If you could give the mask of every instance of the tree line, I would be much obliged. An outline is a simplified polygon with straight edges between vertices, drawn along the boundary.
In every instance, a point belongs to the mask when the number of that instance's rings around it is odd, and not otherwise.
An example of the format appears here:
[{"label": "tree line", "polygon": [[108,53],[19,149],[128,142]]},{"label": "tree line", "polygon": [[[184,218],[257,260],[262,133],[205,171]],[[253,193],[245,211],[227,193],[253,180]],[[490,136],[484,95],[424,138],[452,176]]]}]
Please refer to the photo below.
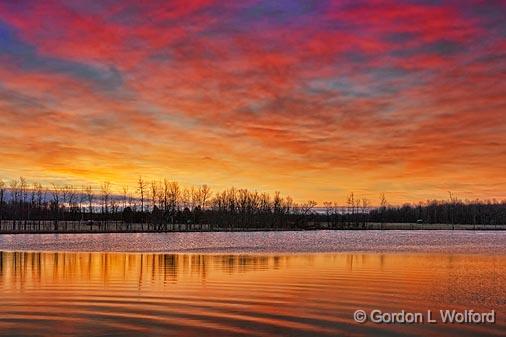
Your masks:
[{"label": "tree line", "polygon": [[113,192],[110,182],[104,182],[98,189],[91,186],[75,186],[71,184],[53,184],[45,186],[37,182],[30,182],[23,177],[5,182],[0,179],[0,220],[8,220],[13,222],[13,229],[27,222],[42,221],[52,221],[56,224],[70,221],[106,223],[110,221],[120,221],[127,224],[134,223],[148,223],[163,231],[185,224],[200,225],[208,225],[210,229],[289,229],[328,228],[360,228],[371,222],[378,223],[411,223],[478,224],[487,225],[506,224],[506,201],[486,200],[460,200],[450,193],[449,200],[432,200],[415,204],[406,204],[399,206],[390,205],[382,193],[378,200],[379,206],[372,207],[370,199],[357,197],[353,192],[349,194],[344,205],[333,202],[324,202],[321,206],[312,200],[302,203],[296,203],[290,196],[283,196],[278,192],[271,194],[233,187],[220,191],[212,191],[208,185],[185,187],[177,182],[166,179],[150,181],[139,178],[134,189],[124,185],[120,193]]}]

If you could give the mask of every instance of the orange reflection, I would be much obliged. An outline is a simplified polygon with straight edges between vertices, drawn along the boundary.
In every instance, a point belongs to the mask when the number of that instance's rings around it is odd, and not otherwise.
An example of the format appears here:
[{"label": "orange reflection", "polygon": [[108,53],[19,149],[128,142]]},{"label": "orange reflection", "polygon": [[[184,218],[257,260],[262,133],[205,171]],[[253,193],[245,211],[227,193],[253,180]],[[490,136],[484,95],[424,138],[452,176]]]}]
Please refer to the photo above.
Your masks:
[{"label": "orange reflection", "polygon": [[453,335],[458,329],[460,334],[496,333],[505,326],[504,321],[498,321],[496,325],[446,327],[437,325],[391,326],[357,325],[353,323],[351,314],[358,308],[369,310],[377,308],[384,310],[422,310],[446,308],[465,308],[504,311],[506,264],[503,256],[398,254],[359,254],[254,255],[79,253],[3,252],[0,256],[0,291],[3,297],[0,312],[0,335],[33,334],[52,336],[55,330],[66,335],[121,333],[126,336],[140,333],[163,336],[174,329],[186,337],[208,334],[219,336],[249,335],[253,336],[308,335],[341,335],[353,330],[365,335],[391,331],[420,335],[433,333]]}]

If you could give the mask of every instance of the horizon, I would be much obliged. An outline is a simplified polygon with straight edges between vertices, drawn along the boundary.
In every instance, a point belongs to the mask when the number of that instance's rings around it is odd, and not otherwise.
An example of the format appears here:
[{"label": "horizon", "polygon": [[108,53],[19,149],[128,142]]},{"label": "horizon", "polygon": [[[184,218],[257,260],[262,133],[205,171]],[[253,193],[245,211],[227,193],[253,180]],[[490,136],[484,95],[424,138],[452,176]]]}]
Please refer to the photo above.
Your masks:
[{"label": "horizon", "polygon": [[149,182],[165,176],[186,186],[207,184],[215,191],[233,187],[292,196],[297,202],[339,200],[344,202],[351,191],[376,203],[383,192],[392,205],[430,200],[448,200],[448,190],[462,200],[506,200],[506,101],[504,21],[505,2],[448,1],[442,4],[431,1],[320,1],[248,1],[236,4],[199,0],[138,4],[132,1],[112,2],[5,2],[0,4],[0,178],[7,182],[22,176],[46,184],[99,185],[110,180],[118,193],[123,185],[135,186],[139,175]]},{"label": "horizon", "polygon": [[[260,195],[266,194],[270,197],[279,192],[282,199],[289,199],[294,202],[294,207],[298,207],[312,201],[316,202],[314,209],[322,211],[327,208],[326,203],[332,203],[331,208],[350,208],[349,201],[350,196],[361,204],[364,200],[367,204],[366,209],[375,209],[383,206],[397,208],[406,205],[414,206],[421,205],[428,205],[432,203],[461,203],[466,204],[479,203],[484,204],[488,203],[501,204],[506,203],[506,199],[496,199],[462,198],[448,190],[447,198],[419,200],[410,202],[398,203],[391,203],[385,193],[381,193],[377,198],[372,198],[370,193],[361,195],[353,191],[348,192],[335,198],[321,201],[299,199],[289,194],[281,194],[278,190],[273,193],[259,190],[243,188],[236,186],[232,186],[219,190],[213,189],[209,184],[195,185],[183,185],[176,181],[171,181],[167,179],[147,181],[140,177],[143,182],[145,190],[144,200],[146,203],[154,200],[152,196],[152,185],[155,184],[156,200],[160,198],[163,193],[163,184],[176,184],[180,190],[182,196],[186,193],[190,199],[193,192],[197,193],[204,185],[209,194],[209,201],[222,192],[234,190],[238,192],[243,190]],[[120,185],[108,181],[98,185],[79,185],[55,183],[44,184],[24,177],[7,181],[0,178],[0,192],[4,202],[12,201],[12,193],[25,193],[28,202],[31,194],[41,193],[45,202],[52,200],[52,194],[64,195],[71,192],[74,198],[85,197],[87,193],[93,193],[94,203],[98,205],[103,194],[104,185],[108,185],[105,190],[109,197],[119,202],[139,203],[141,199],[138,182],[135,186],[125,185]],[[73,201],[78,203],[77,198]]]}]

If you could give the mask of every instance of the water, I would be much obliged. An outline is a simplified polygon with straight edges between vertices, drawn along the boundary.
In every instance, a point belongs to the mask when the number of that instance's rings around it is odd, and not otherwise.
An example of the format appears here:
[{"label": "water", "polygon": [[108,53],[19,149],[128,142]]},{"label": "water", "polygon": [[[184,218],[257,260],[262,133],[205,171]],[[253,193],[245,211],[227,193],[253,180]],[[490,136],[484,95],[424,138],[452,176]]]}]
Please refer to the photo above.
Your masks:
[{"label": "water", "polygon": [[[364,336],[425,336],[429,335],[448,336],[504,335],[506,307],[506,261],[505,234],[500,232],[321,232],[244,233],[200,233],[140,234],[0,236],[0,336]],[[358,324],[353,321],[353,312],[358,309],[396,312],[402,310],[417,312],[444,309],[486,311],[495,310],[497,323],[493,324]]]},{"label": "water", "polygon": [[506,254],[506,231],[403,231],[391,230],[389,231],[297,231],[275,232],[210,232],[122,234],[118,233],[106,234],[30,234],[0,235],[0,251],[52,251],[141,252],[220,253],[313,253],[336,252],[422,252]]}]

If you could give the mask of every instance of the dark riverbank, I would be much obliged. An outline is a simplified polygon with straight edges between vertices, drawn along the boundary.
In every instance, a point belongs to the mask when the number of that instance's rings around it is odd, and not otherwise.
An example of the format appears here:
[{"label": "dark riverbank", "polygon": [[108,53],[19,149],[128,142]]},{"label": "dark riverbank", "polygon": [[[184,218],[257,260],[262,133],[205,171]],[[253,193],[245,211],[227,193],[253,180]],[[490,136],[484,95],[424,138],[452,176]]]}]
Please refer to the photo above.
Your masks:
[{"label": "dark riverbank", "polygon": [[0,224],[0,234],[62,234],[66,233],[70,234],[95,233],[154,233],[177,232],[227,232],[292,231],[325,230],[506,230],[506,224],[497,225],[465,224],[437,224],[415,223],[378,223],[374,222],[355,224],[338,224],[336,227],[324,222],[311,224],[303,228],[291,227],[267,227],[255,228],[249,227],[243,228],[235,226],[213,226],[206,224],[162,224],[140,223],[129,223],[109,221],[110,222],[98,222],[60,221],[56,223],[52,221],[44,221],[24,222],[2,221]]}]

